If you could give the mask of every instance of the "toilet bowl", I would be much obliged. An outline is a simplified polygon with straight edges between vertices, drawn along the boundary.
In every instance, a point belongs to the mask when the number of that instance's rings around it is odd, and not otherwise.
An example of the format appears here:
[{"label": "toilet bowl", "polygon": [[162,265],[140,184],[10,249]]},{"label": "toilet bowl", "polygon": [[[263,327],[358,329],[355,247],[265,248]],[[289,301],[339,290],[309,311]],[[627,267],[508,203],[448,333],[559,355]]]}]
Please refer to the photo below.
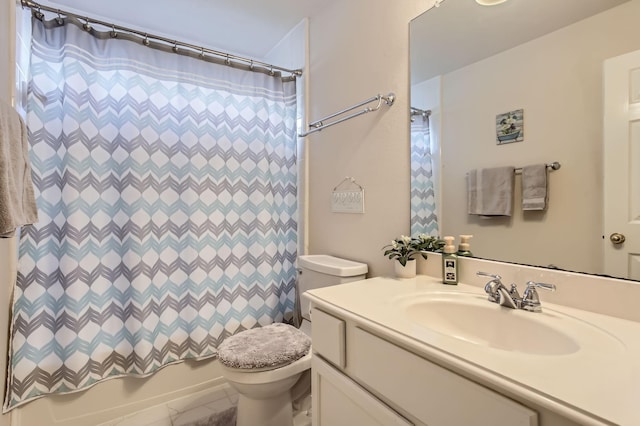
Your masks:
[{"label": "toilet bowl", "polygon": [[[292,401],[299,400],[311,391],[310,373],[312,352],[311,347],[308,302],[302,301],[301,308],[303,320],[300,330],[285,324],[273,324],[263,327],[244,331],[226,339],[218,349],[223,373],[229,384],[238,392],[239,396],[236,426],[293,426],[293,414]],[[313,255],[298,257],[300,277],[298,284],[298,294],[308,290],[363,279],[365,279],[368,265],[324,255]]]},{"label": "toilet bowl", "polygon": [[310,368],[311,362],[311,338],[291,325],[276,323],[263,327],[244,331],[228,338],[217,349],[222,368],[223,375],[239,395],[236,426],[258,425],[269,426],[283,426],[292,425],[293,420],[292,397],[291,389]]},{"label": "toilet bowl", "polygon": [[239,395],[236,426],[248,426],[252,425],[271,426],[293,425],[293,414],[291,389],[302,379],[304,374],[309,372],[311,365],[311,350],[305,356],[283,367],[270,370],[257,371],[253,370],[247,371],[222,366],[224,376]]}]

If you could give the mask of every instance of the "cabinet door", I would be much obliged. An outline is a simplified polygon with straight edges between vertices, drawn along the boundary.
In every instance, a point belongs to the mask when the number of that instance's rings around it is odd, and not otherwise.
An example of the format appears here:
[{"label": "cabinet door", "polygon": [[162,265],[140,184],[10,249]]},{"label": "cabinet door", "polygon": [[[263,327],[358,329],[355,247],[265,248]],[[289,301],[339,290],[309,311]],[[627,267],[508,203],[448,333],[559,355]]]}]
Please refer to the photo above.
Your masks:
[{"label": "cabinet door", "polygon": [[322,360],[315,354],[312,359],[312,425],[317,426],[346,426],[363,425],[372,426],[377,425],[384,426],[388,425],[409,426],[413,425],[363,389],[354,382]]},{"label": "cabinet door", "polygon": [[346,325],[344,320],[337,318],[318,309],[312,308],[312,347],[313,351],[321,354],[323,358],[339,368],[345,368],[345,329]]},{"label": "cabinet door", "polygon": [[359,328],[355,327],[349,337],[348,343],[347,362],[349,374],[361,383],[369,387],[420,421],[430,426],[467,426],[471,425],[504,426],[538,426],[537,413],[522,405],[476,383],[460,376]]}]

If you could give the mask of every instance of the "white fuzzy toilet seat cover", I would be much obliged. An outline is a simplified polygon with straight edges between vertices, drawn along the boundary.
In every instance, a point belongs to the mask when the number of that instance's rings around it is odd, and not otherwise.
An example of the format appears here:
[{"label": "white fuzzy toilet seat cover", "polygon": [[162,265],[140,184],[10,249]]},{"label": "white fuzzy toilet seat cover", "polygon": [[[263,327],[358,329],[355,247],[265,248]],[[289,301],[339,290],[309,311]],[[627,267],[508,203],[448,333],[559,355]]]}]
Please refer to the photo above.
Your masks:
[{"label": "white fuzzy toilet seat cover", "polygon": [[277,368],[291,363],[301,358],[307,354],[311,345],[311,339],[305,334],[291,325],[280,323],[276,323],[263,327],[243,331],[224,340],[218,349],[219,360],[227,367],[242,369]]}]

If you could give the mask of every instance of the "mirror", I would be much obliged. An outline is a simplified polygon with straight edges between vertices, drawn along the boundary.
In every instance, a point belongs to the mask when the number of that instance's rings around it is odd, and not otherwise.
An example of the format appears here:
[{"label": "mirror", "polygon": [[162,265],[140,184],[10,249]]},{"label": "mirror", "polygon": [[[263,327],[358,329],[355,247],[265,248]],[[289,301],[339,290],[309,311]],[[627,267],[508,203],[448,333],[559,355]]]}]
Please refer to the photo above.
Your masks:
[{"label": "mirror", "polygon": [[[480,6],[473,0],[445,0],[410,22],[411,107],[430,112],[428,136],[433,157],[434,213],[437,217],[437,235],[451,235],[472,234],[471,250],[476,257],[597,274],[606,273],[603,257],[605,243],[603,225],[603,61],[640,48],[640,30],[635,23],[640,16],[640,0],[510,0],[495,6]],[[521,175],[515,175],[512,216],[487,218],[467,214],[467,175],[474,169],[508,166],[520,167],[559,162],[562,168],[548,173],[548,201],[545,211],[522,211]],[[517,142],[499,144],[497,138],[498,115],[521,110],[522,132]],[[412,205],[425,200],[416,196],[424,184],[412,175]],[[412,157],[423,155],[412,148]]]}]

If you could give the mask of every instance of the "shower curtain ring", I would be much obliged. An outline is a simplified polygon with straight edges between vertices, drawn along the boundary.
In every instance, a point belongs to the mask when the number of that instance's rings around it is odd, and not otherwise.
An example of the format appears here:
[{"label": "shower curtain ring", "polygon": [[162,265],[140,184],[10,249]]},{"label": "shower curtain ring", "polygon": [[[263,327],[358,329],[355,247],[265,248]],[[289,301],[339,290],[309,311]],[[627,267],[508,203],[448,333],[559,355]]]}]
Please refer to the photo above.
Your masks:
[{"label": "shower curtain ring", "polygon": [[44,15],[41,11],[40,7],[38,7],[36,11],[33,12],[35,17],[39,20],[42,21],[44,17]]},{"label": "shower curtain ring", "polygon": [[88,32],[91,31],[92,27],[91,29],[90,20],[87,18],[85,18],[85,24],[83,24],[83,29]]},{"label": "shower curtain ring", "polygon": [[148,36],[146,33],[145,36],[142,42],[144,44],[142,45],[149,46],[150,44],[150,40],[149,42]]},{"label": "shower curtain ring", "polygon": [[64,25],[64,21],[61,15],[61,11],[59,9],[57,12],[57,17],[55,19],[57,23],[57,24],[61,26]]},{"label": "shower curtain ring", "polygon": [[226,65],[230,65],[231,64],[229,54],[226,55],[225,63]]},{"label": "shower curtain ring", "polygon": [[201,46],[201,51],[199,55],[199,56],[201,59],[205,58],[204,48],[202,47]]},{"label": "shower curtain ring", "polygon": [[113,38],[117,38],[118,35],[115,29],[115,25],[112,25],[112,31],[110,32],[110,36]]},{"label": "shower curtain ring", "polygon": [[174,47],[173,45],[172,49],[174,53],[178,53],[178,49],[179,50],[177,45],[177,41],[174,41]]},{"label": "shower curtain ring", "polygon": [[250,68],[249,66],[250,70],[252,70],[253,72],[254,67],[253,60],[251,60],[250,63]]},{"label": "shower curtain ring", "polygon": [[269,75],[273,76],[275,73],[273,69],[273,66],[270,67]]}]

